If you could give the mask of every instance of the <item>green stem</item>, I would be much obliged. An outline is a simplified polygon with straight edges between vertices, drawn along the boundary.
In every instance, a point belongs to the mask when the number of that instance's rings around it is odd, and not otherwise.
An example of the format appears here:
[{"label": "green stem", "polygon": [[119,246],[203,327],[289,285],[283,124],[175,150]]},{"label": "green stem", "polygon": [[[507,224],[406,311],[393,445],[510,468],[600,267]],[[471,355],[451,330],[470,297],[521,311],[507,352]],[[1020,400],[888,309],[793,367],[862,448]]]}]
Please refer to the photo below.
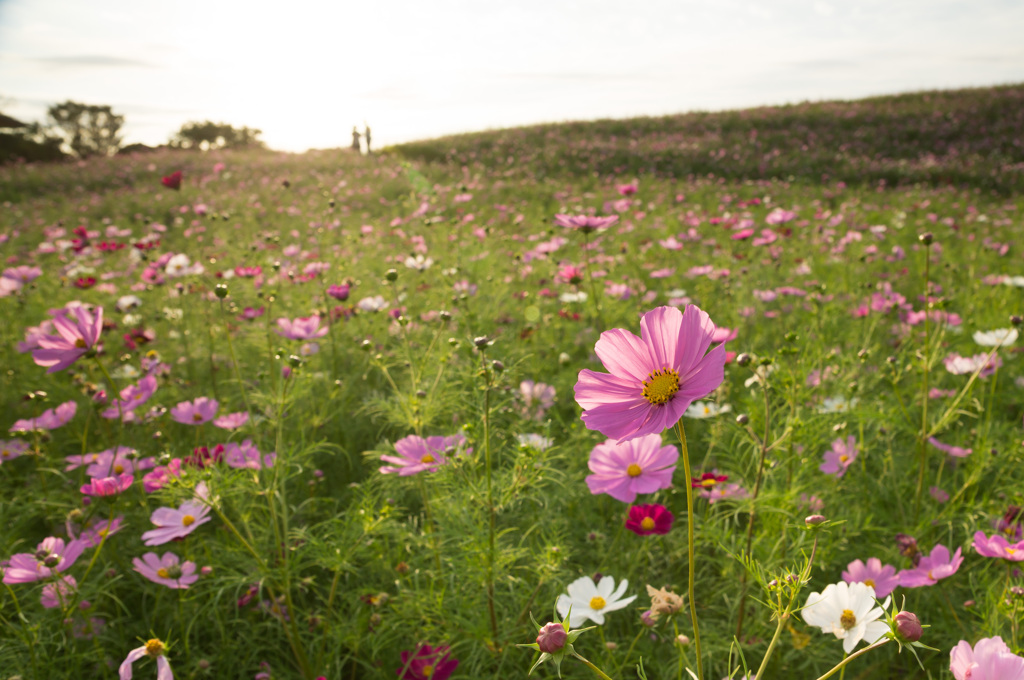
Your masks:
[{"label": "green stem", "polygon": [[600,678],[604,680],[612,680],[609,676],[602,671],[595,665],[591,662],[574,651],[573,650],[572,655],[588,667]]},{"label": "green stem", "polygon": [[495,552],[496,516],[493,494],[492,465],[492,456],[490,436],[490,401],[491,373],[486,364],[485,354],[481,351],[484,364],[483,369],[486,382],[484,394],[484,407],[483,418],[486,482],[488,503],[489,525],[487,575],[487,597],[492,639],[497,644],[498,627],[494,603],[494,574]]},{"label": "green stem", "polygon": [[600,302],[591,272],[589,249],[589,230],[583,229],[585,259],[586,265],[586,275],[593,299],[593,303],[595,312],[595,323],[598,329],[603,328],[604,324],[602,319],[602,315]]},{"label": "green stem", "polygon": [[922,407],[921,426],[919,438],[919,472],[915,498],[914,522],[918,521],[926,464],[926,442],[928,434],[928,419],[930,352],[929,341],[930,337],[929,310],[930,244],[925,244],[924,314],[924,333],[925,337],[924,348],[922,355]]},{"label": "green stem", "polygon": [[686,490],[687,510],[688,567],[688,595],[692,626],[694,633],[694,639],[698,680],[704,680],[701,644],[695,602],[695,549],[692,481],[687,442],[681,419],[677,424],[684,470],[684,481]]},{"label": "green stem", "polygon": [[863,648],[845,658],[833,668],[816,680],[824,680],[839,671],[845,668],[848,663],[871,650],[876,649],[888,643],[891,639],[883,638],[871,645]]}]

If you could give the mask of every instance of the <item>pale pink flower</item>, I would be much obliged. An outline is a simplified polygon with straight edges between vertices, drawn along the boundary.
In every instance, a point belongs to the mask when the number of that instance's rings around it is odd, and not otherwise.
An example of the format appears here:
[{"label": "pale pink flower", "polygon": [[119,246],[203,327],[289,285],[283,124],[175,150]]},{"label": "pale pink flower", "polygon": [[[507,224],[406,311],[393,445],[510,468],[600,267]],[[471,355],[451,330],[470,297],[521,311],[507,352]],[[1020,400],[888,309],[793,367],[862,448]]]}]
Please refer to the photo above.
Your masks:
[{"label": "pale pink flower", "polygon": [[201,425],[213,419],[219,407],[219,403],[215,400],[207,397],[199,397],[191,402],[187,401],[181,402],[170,410],[171,417],[177,422],[188,425]]},{"label": "pale pink flower", "polygon": [[[204,500],[190,500],[185,502],[177,509],[162,507],[153,512],[151,516],[151,522],[158,528],[145,532],[142,536],[145,545],[150,546],[161,545],[177,538],[182,538],[188,535],[201,525],[211,520],[209,516],[211,508]],[[205,498],[207,491],[203,482],[196,489],[196,495],[200,498]]]},{"label": "pale pink flower", "polygon": [[32,351],[33,359],[37,365],[48,367],[47,373],[53,373],[66,369],[97,346],[103,326],[103,310],[98,306],[94,315],[81,306],[73,308],[74,320],[62,315],[53,319],[53,324],[57,334],[40,336],[37,341],[40,348]]},{"label": "pale pink flower", "polygon": [[199,578],[195,563],[191,561],[180,562],[178,556],[170,552],[165,553],[162,557],[153,552],[149,552],[138,558],[133,559],[134,570],[153,582],[175,589],[186,589]]},{"label": "pale pink flower", "polygon": [[662,446],[661,434],[649,434],[619,443],[612,440],[596,445],[590,455],[588,466],[592,473],[585,480],[592,494],[605,493],[624,503],[632,503],[638,494],[644,494],[671,487],[673,473],[680,453],[674,445]]}]

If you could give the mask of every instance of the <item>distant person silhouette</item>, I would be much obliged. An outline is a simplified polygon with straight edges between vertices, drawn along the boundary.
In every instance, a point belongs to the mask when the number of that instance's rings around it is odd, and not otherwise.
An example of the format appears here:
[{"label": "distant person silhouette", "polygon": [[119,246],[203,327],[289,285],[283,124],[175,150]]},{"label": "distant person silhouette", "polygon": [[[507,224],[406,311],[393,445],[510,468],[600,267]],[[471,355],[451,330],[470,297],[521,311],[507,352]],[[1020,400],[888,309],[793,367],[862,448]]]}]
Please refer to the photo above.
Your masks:
[{"label": "distant person silhouette", "polygon": [[353,126],[352,133],[352,138],[351,149],[359,154],[361,152],[361,148],[360,143],[361,136],[356,126]]},{"label": "distant person silhouette", "polygon": [[371,130],[369,126],[364,122],[365,128],[364,136],[366,144],[366,148],[367,154],[372,153],[371,148]]}]

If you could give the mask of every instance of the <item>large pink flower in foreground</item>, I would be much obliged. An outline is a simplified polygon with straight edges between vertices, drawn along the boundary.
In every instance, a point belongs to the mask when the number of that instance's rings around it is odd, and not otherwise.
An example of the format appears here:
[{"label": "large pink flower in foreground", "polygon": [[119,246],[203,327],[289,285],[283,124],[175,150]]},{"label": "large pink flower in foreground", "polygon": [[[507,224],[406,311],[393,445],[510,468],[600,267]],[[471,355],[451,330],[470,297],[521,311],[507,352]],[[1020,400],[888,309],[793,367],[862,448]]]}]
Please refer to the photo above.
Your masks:
[{"label": "large pink flower in foreground", "polygon": [[77,307],[73,309],[74,320],[64,316],[58,316],[52,321],[57,334],[41,336],[38,340],[39,348],[32,351],[33,358],[36,364],[48,368],[47,373],[57,372],[67,368],[97,345],[103,326],[103,308],[97,308],[94,316],[83,307]]},{"label": "large pink flower in foreground", "polygon": [[983,531],[977,531],[972,544],[979,555],[1019,562],[1024,561],[1024,540],[1010,544],[1005,537],[997,533],[989,539]]},{"label": "large pink flower in foreground", "polygon": [[1014,654],[999,636],[980,639],[973,648],[967,641],[961,641],[950,652],[950,669],[956,680],[1024,680],[1024,659]]},{"label": "large pink flower in foreground", "polygon": [[592,450],[588,464],[592,474],[587,476],[585,480],[592,494],[605,493],[622,502],[632,503],[638,494],[652,493],[658,490],[671,487],[673,474],[679,453],[675,446],[662,446],[661,434],[651,434],[618,444],[610,439]]},{"label": "large pink flower in foreground", "polygon": [[707,314],[691,304],[683,313],[673,307],[659,307],[645,314],[641,320],[641,338],[623,329],[605,330],[596,344],[595,351],[609,374],[600,373],[587,369],[581,370],[575,389],[576,400],[583,409],[582,419],[588,429],[596,430],[620,443],[643,435],[659,433],[675,424],[693,401],[705,397],[720,385],[724,378],[725,348],[723,343],[708,352],[716,328]]}]

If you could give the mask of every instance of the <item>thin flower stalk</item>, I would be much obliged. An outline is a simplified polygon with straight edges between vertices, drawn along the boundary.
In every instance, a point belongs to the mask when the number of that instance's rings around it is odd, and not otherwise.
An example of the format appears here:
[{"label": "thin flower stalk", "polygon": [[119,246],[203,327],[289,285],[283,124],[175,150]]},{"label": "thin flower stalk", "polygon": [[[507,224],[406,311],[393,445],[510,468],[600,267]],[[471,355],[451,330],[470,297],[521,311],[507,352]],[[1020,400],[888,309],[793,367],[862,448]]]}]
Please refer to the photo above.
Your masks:
[{"label": "thin flower stalk", "polygon": [[480,348],[483,366],[482,370],[485,381],[483,421],[483,430],[485,458],[485,468],[489,522],[488,552],[487,565],[487,594],[488,610],[493,641],[497,642],[498,630],[497,619],[494,604],[494,574],[496,531],[496,510],[494,504],[492,472],[492,457],[490,431],[490,396],[492,384],[492,372],[486,364],[485,346]]},{"label": "thin flower stalk", "polygon": [[695,547],[694,528],[693,495],[692,484],[690,484],[691,474],[687,442],[681,419],[676,424],[679,436],[681,455],[683,461],[687,508],[688,575],[688,596],[697,662],[697,670],[698,680],[704,680],[703,665],[699,628],[695,603]]},{"label": "thin flower stalk", "polygon": [[930,257],[931,238],[923,239],[925,260],[924,269],[924,297],[925,313],[923,318],[925,341],[922,356],[922,388],[921,393],[922,411],[919,441],[919,472],[915,498],[915,507],[914,516],[916,524],[919,517],[920,504],[924,482],[927,450],[926,446],[928,426],[929,378],[930,363],[929,356],[930,326],[928,310],[929,301]]},{"label": "thin flower stalk", "polygon": [[884,637],[869,646],[862,648],[856,652],[847,656],[838,664],[816,680],[824,680],[830,677],[839,671],[845,672],[845,666],[862,655],[870,651],[879,648],[892,640],[888,637]]}]

